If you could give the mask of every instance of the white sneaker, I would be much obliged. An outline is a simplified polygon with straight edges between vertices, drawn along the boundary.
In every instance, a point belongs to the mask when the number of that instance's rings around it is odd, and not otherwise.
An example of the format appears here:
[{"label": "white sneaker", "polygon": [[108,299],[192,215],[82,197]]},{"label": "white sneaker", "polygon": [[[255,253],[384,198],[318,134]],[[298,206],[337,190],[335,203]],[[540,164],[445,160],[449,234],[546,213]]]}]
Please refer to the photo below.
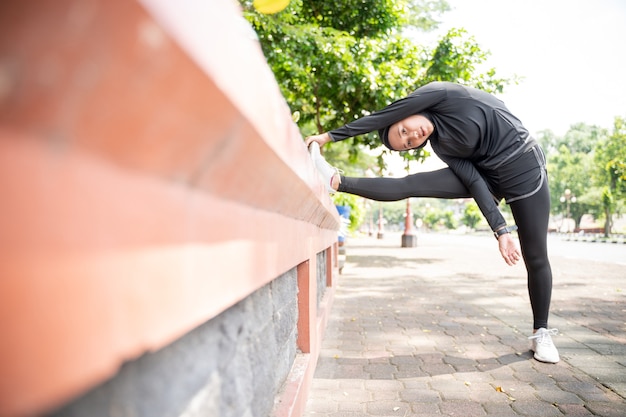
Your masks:
[{"label": "white sneaker", "polygon": [[557,329],[551,329],[541,328],[536,331],[537,332],[528,338],[532,340],[532,345],[531,349],[534,353],[534,358],[540,362],[551,363],[557,363],[560,359],[559,354],[554,344],[553,344],[551,336],[559,334]]},{"label": "white sneaker", "polygon": [[334,176],[340,173],[338,169],[330,165],[322,156],[320,152],[320,148],[318,142],[312,142],[309,146],[309,152],[314,163],[323,181],[327,190],[330,194],[334,194],[337,191],[332,188],[332,180]]}]

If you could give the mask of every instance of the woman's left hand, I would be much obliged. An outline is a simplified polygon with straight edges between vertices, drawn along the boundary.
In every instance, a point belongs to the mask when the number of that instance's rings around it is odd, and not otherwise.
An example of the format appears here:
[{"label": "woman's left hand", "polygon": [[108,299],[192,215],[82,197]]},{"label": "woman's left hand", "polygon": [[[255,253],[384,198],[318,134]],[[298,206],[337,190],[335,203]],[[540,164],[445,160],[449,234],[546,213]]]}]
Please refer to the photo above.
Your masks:
[{"label": "woman's left hand", "polygon": [[499,249],[502,256],[506,263],[511,266],[515,265],[521,258],[521,253],[516,242],[510,233],[505,233],[498,238]]}]

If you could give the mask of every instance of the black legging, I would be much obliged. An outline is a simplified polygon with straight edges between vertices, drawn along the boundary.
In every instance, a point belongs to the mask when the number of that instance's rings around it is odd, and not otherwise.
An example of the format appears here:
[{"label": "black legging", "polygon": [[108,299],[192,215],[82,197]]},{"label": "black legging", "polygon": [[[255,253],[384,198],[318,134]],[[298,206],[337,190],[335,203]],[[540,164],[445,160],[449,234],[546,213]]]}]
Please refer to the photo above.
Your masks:
[{"label": "black legging", "polygon": [[[547,253],[547,235],[550,205],[550,197],[546,176],[539,191],[531,196],[512,202],[510,206],[517,226],[521,249],[528,275],[528,288],[533,315],[533,329],[548,328],[548,318],[551,299],[552,275]],[[469,192],[455,174],[448,168],[438,170],[414,174],[401,178],[359,178],[342,176],[338,191],[354,194],[377,201],[396,201],[411,197],[425,197],[450,199],[471,197]]]}]

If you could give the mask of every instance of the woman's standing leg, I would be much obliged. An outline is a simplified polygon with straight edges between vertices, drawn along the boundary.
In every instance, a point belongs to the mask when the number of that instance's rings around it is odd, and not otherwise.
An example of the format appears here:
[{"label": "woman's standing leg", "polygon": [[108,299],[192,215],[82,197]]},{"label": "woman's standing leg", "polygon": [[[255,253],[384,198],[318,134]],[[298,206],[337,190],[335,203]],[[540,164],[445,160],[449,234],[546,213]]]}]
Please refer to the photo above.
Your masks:
[{"label": "woman's standing leg", "polygon": [[516,201],[510,204],[514,218],[518,227],[518,232],[520,244],[528,275],[528,288],[533,314],[533,329],[548,328],[548,319],[552,289],[552,274],[547,251],[547,236],[550,206],[550,197],[547,179],[545,179],[540,190],[532,196]]},{"label": "woman's standing leg", "polygon": [[551,300],[552,286],[552,274],[547,252],[547,235],[550,206],[550,196],[547,180],[544,175],[542,186],[538,192],[531,196],[511,203],[512,211],[518,227],[521,248],[528,274],[528,288],[533,315],[533,327],[535,331],[531,337],[532,341],[532,348],[535,360],[551,363],[557,363],[560,359],[559,354],[551,339],[552,330],[548,330],[548,319]]}]

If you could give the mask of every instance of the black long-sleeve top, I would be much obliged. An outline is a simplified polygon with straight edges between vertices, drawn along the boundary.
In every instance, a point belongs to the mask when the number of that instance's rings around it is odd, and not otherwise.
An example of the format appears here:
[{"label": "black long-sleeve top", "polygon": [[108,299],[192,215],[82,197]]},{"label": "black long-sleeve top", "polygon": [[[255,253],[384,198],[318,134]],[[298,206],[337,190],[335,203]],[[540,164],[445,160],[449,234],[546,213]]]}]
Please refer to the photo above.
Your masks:
[{"label": "black long-sleeve top", "polygon": [[500,100],[488,93],[477,89],[448,82],[434,82],[419,88],[405,98],[399,100],[376,112],[328,132],[334,142],[385,128],[412,115],[421,114],[430,119],[435,128],[429,139],[434,152],[449,166],[469,190],[493,231],[507,224],[497,206],[499,201],[503,196],[497,188],[497,184],[487,184],[485,178],[508,160],[524,151],[534,142],[520,120],[515,117]]}]

